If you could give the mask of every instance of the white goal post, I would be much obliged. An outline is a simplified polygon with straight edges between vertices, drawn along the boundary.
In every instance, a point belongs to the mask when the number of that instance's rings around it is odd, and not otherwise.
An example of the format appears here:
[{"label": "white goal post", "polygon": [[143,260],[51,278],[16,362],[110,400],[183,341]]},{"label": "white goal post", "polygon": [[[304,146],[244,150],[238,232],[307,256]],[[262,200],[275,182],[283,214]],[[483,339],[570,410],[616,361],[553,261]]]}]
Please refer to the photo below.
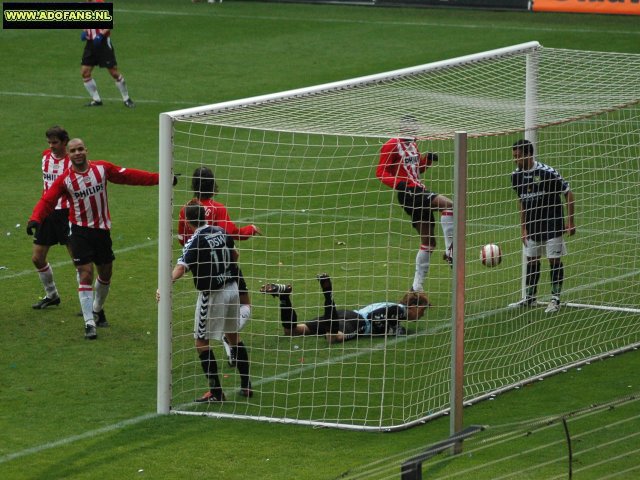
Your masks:
[{"label": "white goal post", "polygon": [[[533,42],[350,80],[160,114],[160,204],[159,217],[158,412],[225,417],[375,431],[399,430],[451,413],[453,430],[461,430],[461,407],[585,362],[640,346],[640,97],[640,55],[553,49]],[[375,177],[382,144],[400,134],[400,120],[408,114],[418,121],[417,144],[422,152],[437,152],[440,160],[422,175],[428,189],[453,199],[464,196],[464,220],[453,243],[465,254],[454,260],[455,269],[442,259],[444,241],[436,212],[436,242],[424,288],[432,305],[421,320],[400,322],[407,335],[361,336],[343,343],[328,343],[322,335],[287,336],[283,329],[279,299],[259,293],[262,284],[291,284],[291,298],[300,325],[323,314],[323,296],[316,275],[329,273],[337,308],[354,310],[378,302],[397,302],[411,288],[420,239],[394,193]],[[219,191],[213,199],[223,204],[237,226],[256,224],[265,235],[235,241],[251,301],[252,317],[240,334],[249,354],[253,397],[238,395],[239,371],[228,365],[221,342],[211,341],[226,399],[225,403],[194,403],[209,388],[193,343],[196,292],[190,278],[171,283],[171,271],[182,250],[176,236],[179,210],[194,197],[190,178],[199,166],[213,170]],[[521,310],[506,308],[522,296],[523,261],[517,198],[511,186],[511,145],[523,137],[534,143],[536,160],[557,169],[575,193],[577,234],[566,238],[561,311],[546,315],[544,307]],[[489,242],[501,246],[502,264],[489,269],[479,261],[480,248]],[[542,304],[550,298],[549,265],[543,257],[538,292]],[[456,138],[466,131],[463,152]],[[466,158],[466,165],[455,165],[455,158]],[[177,186],[171,186],[174,174],[180,174]],[[462,171],[464,192],[458,189]]]}]

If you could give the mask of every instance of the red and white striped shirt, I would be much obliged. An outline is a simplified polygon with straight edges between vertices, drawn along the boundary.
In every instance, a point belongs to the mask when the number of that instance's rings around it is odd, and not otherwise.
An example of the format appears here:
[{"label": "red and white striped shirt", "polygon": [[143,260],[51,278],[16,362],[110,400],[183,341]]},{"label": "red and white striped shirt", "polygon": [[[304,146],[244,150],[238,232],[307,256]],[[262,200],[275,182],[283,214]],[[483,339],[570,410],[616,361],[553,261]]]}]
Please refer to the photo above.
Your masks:
[{"label": "red and white striped shirt", "polygon": [[426,155],[421,155],[418,150],[416,141],[397,138],[392,138],[383,145],[380,156],[379,164],[376,171],[376,176],[386,185],[395,189],[398,183],[405,182],[408,187],[418,186],[425,187],[420,178],[420,174],[426,170],[427,166],[427,162]]},{"label": "red and white striped shirt", "polygon": [[[42,152],[43,195],[51,186],[58,177],[64,173],[71,165],[70,160],[68,155],[60,159],[55,157],[50,148]],[[61,197],[56,204],[55,209],[62,209],[69,208],[69,200],[65,197]]]},{"label": "red and white striped shirt", "polygon": [[110,37],[110,33],[111,33],[109,29],[84,29],[85,34],[86,32],[86,37],[87,41],[92,41],[95,39],[98,34],[103,35],[103,37]]},{"label": "red and white striped shirt", "polygon": [[76,172],[73,167],[68,169],[60,176],[54,182],[37,203],[29,220],[34,220],[40,223],[52,212],[59,198],[63,196],[67,197],[70,203],[69,221],[74,224],[85,227],[107,230],[111,229],[111,222],[108,204],[107,181],[118,184],[150,186],[159,184],[159,174],[145,171],[120,167],[105,161],[99,160],[88,162],[89,168],[83,173]]},{"label": "red and white striped shirt", "polygon": [[[85,34],[86,32],[86,37],[88,41],[90,41],[94,40],[97,35],[100,34],[104,36],[105,37],[109,37],[110,35],[110,30],[108,29],[84,29]],[[88,3],[103,3],[103,0],[92,0],[92,1]]]}]

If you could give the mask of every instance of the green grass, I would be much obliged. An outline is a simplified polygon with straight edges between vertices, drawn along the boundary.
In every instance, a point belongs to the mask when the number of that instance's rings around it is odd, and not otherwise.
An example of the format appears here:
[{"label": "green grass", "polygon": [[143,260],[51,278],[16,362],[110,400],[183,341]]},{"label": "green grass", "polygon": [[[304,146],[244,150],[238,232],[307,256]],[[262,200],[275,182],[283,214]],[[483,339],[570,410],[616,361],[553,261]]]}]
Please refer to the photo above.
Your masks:
[{"label": "green grass", "polygon": [[[493,12],[441,9],[375,8],[226,2],[221,5],[193,4],[183,0],[132,1],[115,5],[114,45],[137,109],[125,109],[112,82],[102,70],[94,73],[106,105],[101,109],[85,109],[86,94],[78,73],[81,47],[76,31],[0,31],[3,61],[12,71],[4,74],[0,97],[3,178],[0,190],[0,245],[2,253],[0,276],[1,369],[0,380],[0,477],[5,478],[129,478],[143,475],[164,478],[197,478],[214,475],[224,478],[334,478],[358,465],[446,437],[449,427],[446,417],[401,433],[375,434],[231,420],[176,416],[146,418],[155,411],[156,359],[156,285],[157,188],[109,186],[116,256],[114,281],[106,309],[113,326],[90,344],[83,340],[74,272],[63,249],[53,248],[50,255],[63,300],[61,308],[35,313],[29,306],[42,292],[30,261],[31,243],[23,228],[40,192],[39,154],[45,147],[44,130],[54,124],[63,124],[72,135],[85,139],[92,158],[104,158],[120,165],[156,170],[159,112],[296,88],[420,64],[533,40],[548,47],[631,52],[640,52],[636,18]],[[634,352],[574,370],[466,409],[464,423],[503,424],[563,412],[637,392],[638,352]],[[232,218],[241,220],[260,203],[245,205],[230,182],[220,200],[229,205]],[[252,323],[248,343],[252,349],[284,348],[290,340],[273,338],[260,345],[260,323]],[[274,243],[268,237],[242,260],[259,266]],[[317,352],[316,362],[336,353],[317,339],[305,339],[305,350]],[[318,301],[316,287],[311,280],[300,287],[299,305]],[[304,272],[265,266],[264,275],[300,278]],[[280,351],[277,358],[255,355],[255,370],[289,359]],[[283,252],[273,263],[304,265],[310,259]],[[330,233],[343,237],[363,227],[343,223]],[[446,318],[446,308],[437,308],[429,318]],[[255,298],[257,319],[267,300]],[[185,341],[184,357],[193,362],[191,346]],[[190,298],[185,298],[184,319],[191,316]],[[307,217],[288,218],[290,230]],[[338,302],[351,305],[359,299],[341,296]],[[504,193],[510,214],[516,203]],[[445,304],[449,294],[444,291],[435,297]],[[498,272],[490,272],[490,281],[497,281]],[[335,262],[349,260],[336,253]],[[275,333],[277,321],[267,325]]]}]

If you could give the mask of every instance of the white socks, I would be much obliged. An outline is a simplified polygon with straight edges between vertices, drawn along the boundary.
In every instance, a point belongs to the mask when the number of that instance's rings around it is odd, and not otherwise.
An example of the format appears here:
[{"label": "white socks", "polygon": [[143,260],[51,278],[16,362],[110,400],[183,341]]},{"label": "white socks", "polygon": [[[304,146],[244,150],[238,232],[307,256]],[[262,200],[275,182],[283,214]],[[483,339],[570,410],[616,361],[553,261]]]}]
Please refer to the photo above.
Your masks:
[{"label": "white socks", "polygon": [[78,294],[85,324],[90,324],[95,326],[95,323],[93,315],[93,291],[91,285],[79,284],[78,290]]},{"label": "white socks", "polygon": [[452,257],[453,251],[453,234],[454,230],[453,213],[451,210],[443,210],[441,214],[440,220],[444,238],[445,242],[445,249],[446,255]]},{"label": "white socks", "polygon": [[101,101],[101,98],[98,92],[96,83],[94,79],[90,77],[90,79],[84,81],[84,85],[86,89],[94,101],[99,102]]},{"label": "white socks", "polygon": [[116,85],[122,96],[123,101],[125,101],[130,98],[129,97],[128,90],[124,79],[122,75],[121,74],[118,80],[116,80]]},{"label": "white socks", "polygon": [[59,295],[54,281],[52,269],[48,262],[47,265],[41,269],[38,270],[38,274],[41,282],[44,288],[45,292],[47,298],[54,299],[59,297]]},{"label": "white socks", "polygon": [[244,326],[249,320],[251,316],[251,305],[246,304],[242,304],[243,305],[240,305],[239,313],[240,311],[238,322],[238,331],[241,331]]},{"label": "white socks", "polygon": [[92,308],[94,312],[100,312],[103,308],[103,306],[108,295],[110,287],[110,282],[105,282],[98,276],[95,283],[95,293]]},{"label": "white socks", "polygon": [[431,253],[426,245],[421,245],[419,250],[416,256],[416,268],[412,288],[414,291],[421,292],[423,291],[423,285],[429,270],[430,264],[430,259]]}]

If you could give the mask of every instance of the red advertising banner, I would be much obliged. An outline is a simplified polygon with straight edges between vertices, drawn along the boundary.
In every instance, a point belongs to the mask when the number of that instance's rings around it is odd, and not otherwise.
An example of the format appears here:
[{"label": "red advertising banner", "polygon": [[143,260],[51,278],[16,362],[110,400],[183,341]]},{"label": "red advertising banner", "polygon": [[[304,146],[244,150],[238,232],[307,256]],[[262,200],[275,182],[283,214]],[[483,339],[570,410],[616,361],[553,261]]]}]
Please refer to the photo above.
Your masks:
[{"label": "red advertising banner", "polygon": [[533,0],[533,11],[548,12],[592,13],[603,14],[613,14],[640,15],[640,0]]}]

